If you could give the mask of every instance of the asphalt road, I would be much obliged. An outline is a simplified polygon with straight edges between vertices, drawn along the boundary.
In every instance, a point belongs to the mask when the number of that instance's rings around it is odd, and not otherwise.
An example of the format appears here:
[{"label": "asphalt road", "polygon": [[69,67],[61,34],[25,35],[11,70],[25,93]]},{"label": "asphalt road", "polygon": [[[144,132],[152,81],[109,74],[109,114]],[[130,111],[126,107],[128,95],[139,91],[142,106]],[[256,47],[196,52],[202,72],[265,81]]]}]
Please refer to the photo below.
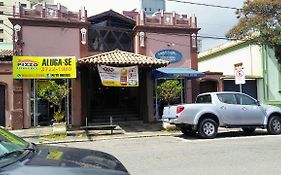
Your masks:
[{"label": "asphalt road", "polygon": [[121,161],[132,175],[192,175],[277,175],[281,175],[281,135],[278,136],[268,135],[262,132],[253,136],[245,136],[240,132],[230,132],[219,134],[217,138],[210,140],[199,139],[196,137],[186,137],[182,135],[176,136],[168,136],[148,137],[108,140],[88,142],[59,144],[63,146],[92,149],[104,151],[114,155]]}]

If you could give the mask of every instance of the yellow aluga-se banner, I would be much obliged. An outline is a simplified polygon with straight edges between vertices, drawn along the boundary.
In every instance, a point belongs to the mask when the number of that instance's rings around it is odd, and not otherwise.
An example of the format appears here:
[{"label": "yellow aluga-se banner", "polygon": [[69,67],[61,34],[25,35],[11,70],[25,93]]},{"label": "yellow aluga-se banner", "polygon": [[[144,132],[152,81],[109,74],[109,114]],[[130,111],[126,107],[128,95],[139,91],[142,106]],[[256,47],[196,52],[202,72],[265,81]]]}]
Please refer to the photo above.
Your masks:
[{"label": "yellow aluga-se banner", "polygon": [[59,79],[72,78],[76,78],[76,59],[74,56],[64,57],[48,57],[26,56],[14,56],[13,59],[13,78],[16,79]]}]

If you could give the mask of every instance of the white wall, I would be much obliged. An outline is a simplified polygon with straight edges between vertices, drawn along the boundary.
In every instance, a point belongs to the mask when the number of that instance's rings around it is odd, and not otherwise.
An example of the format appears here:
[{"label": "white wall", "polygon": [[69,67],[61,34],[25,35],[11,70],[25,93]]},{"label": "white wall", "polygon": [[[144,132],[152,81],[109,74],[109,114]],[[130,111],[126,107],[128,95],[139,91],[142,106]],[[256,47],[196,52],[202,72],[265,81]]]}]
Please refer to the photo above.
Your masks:
[{"label": "white wall", "polygon": [[263,76],[262,67],[262,52],[261,47],[254,45],[246,45],[243,47],[239,47],[236,49],[231,50],[227,51],[221,51],[213,56],[209,57],[210,59],[203,60],[201,59],[201,55],[207,54],[205,53],[199,54],[198,70],[202,72],[208,71],[213,72],[222,72],[224,76],[234,76],[234,64],[239,63],[243,63],[243,66],[246,74],[244,75],[248,76],[261,77]]}]

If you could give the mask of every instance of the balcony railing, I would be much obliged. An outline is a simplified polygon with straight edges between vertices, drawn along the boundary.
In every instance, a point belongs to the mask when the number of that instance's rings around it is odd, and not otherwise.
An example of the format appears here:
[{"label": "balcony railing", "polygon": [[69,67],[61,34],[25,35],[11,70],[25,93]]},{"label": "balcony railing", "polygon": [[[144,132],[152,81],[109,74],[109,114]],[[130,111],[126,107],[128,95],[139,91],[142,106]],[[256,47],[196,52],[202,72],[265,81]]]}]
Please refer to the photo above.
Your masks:
[{"label": "balcony railing", "polygon": [[137,25],[156,25],[171,26],[175,26],[189,28],[197,28],[197,20],[195,16],[186,17],[188,16],[186,15],[181,15],[174,13],[176,12],[170,13],[165,12],[161,11],[163,12],[158,12],[156,13],[152,16],[145,16],[145,15],[142,11],[139,15],[137,19]]},{"label": "balcony railing", "polygon": [[55,5],[47,5],[43,3],[38,5],[33,9],[27,9],[23,8],[20,4],[18,4],[14,6],[13,15],[15,17],[26,18],[24,17],[35,18],[46,18],[53,19],[55,18],[63,20],[76,21],[86,21],[87,17],[87,13],[85,9],[84,8],[80,10],[80,11],[76,13],[74,12],[68,11],[66,7],[64,7],[59,4],[57,6]]}]

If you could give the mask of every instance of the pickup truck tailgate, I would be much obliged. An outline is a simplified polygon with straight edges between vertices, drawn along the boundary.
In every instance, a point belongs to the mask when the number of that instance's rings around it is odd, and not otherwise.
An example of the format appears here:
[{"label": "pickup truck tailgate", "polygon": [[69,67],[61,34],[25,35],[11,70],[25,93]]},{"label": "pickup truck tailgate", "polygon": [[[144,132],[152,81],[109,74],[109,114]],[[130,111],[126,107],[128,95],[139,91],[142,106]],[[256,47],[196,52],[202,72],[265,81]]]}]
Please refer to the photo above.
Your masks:
[{"label": "pickup truck tailgate", "polygon": [[177,105],[172,105],[170,106],[165,106],[163,110],[162,120],[163,118],[163,120],[168,119],[168,120],[173,119],[177,118],[176,117],[176,113]]}]

